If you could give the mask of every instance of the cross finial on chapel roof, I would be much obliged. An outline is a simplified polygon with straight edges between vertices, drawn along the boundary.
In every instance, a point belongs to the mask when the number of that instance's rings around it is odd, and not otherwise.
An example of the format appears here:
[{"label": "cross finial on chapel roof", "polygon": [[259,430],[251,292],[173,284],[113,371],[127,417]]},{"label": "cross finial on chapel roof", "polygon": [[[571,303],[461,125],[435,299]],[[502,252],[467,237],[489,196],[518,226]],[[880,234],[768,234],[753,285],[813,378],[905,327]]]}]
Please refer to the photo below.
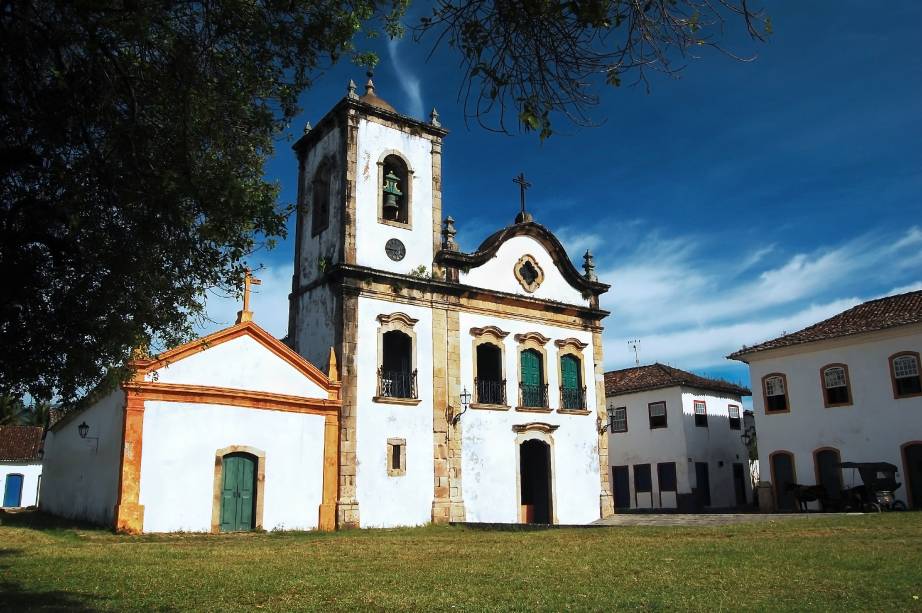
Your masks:
[{"label": "cross finial on chapel roof", "polygon": [[243,302],[243,309],[237,313],[237,324],[247,321],[252,321],[253,317],[253,313],[249,307],[251,288],[252,285],[261,285],[261,280],[257,279],[253,277],[250,268],[245,268]]},{"label": "cross finial on chapel roof", "polygon": [[520,211],[515,219],[515,223],[533,222],[533,216],[525,210],[525,191],[532,186],[525,178],[524,173],[520,173],[517,177],[512,180],[520,186]]}]

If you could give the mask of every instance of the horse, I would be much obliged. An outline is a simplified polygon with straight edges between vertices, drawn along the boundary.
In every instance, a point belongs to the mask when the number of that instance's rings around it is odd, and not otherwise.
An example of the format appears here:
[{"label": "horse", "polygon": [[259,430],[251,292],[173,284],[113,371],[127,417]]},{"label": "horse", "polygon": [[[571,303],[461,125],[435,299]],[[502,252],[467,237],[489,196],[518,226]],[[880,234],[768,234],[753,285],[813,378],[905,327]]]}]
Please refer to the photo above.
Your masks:
[{"label": "horse", "polygon": [[799,510],[803,512],[808,512],[807,503],[817,501],[827,498],[825,488],[821,485],[803,485],[795,483],[788,483],[785,489],[791,493],[797,502]]}]

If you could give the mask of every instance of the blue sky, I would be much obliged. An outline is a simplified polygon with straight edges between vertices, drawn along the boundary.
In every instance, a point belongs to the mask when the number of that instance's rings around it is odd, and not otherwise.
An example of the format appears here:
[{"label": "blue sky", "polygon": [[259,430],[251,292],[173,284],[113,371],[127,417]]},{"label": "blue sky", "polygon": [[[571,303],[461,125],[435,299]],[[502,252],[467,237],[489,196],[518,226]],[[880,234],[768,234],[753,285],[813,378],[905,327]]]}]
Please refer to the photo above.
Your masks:
[{"label": "blue sky", "polygon": [[[428,47],[409,40],[378,46],[382,60],[376,71],[377,93],[405,114],[422,117],[435,105],[450,133],[443,146],[443,210],[457,219],[461,246],[470,251],[496,229],[512,222],[518,206],[518,190],[510,180],[521,171],[530,178],[529,207],[538,221],[558,234],[577,264],[587,246],[593,250],[601,279],[613,286],[602,305],[613,313],[605,322],[605,368],[624,368],[634,362],[626,340],[640,338],[640,361],[657,362],[749,383],[747,367],[723,358],[734,349],[796,330],[870,298],[922,287],[922,55],[917,44],[922,2],[891,2],[885,10],[852,0],[768,3],[775,32],[766,45],[750,42],[740,28],[729,27],[728,46],[743,55],[758,54],[755,60],[744,64],[712,52],[690,61],[678,80],[654,74],[649,93],[642,87],[607,88],[592,115],[602,125],[586,128],[556,124],[557,134],[542,144],[534,134],[500,135],[466,123],[456,94],[460,77],[455,56],[443,51],[427,62]],[[254,301],[256,320],[281,337],[285,332],[294,233],[271,252],[258,252],[251,260],[265,281]],[[343,62],[321,76],[302,98],[303,113],[292,126],[297,135],[306,120],[315,123],[344,95],[349,78],[364,84],[364,69]],[[281,184],[283,202],[295,200],[296,166],[289,142],[281,140],[266,173]],[[229,322],[238,306],[215,298],[209,306],[216,327]]]}]

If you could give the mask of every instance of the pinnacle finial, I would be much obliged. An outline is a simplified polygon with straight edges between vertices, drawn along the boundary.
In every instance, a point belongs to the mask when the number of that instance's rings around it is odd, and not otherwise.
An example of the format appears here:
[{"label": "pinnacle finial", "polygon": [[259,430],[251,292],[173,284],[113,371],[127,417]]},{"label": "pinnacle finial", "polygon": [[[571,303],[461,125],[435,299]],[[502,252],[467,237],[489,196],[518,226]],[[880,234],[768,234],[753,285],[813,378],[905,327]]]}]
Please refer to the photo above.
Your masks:
[{"label": "pinnacle finial", "polygon": [[347,88],[347,97],[350,99],[357,99],[358,97],[356,91],[357,87],[355,81],[350,78]]},{"label": "pinnacle finial", "polygon": [[375,95],[375,86],[373,80],[373,75],[374,77],[373,71],[369,70],[366,74],[368,78],[366,85],[366,91],[365,95]]},{"label": "pinnacle finial", "polygon": [[456,251],[458,250],[458,246],[454,239],[454,238],[457,233],[454,223],[454,219],[450,216],[448,216],[443,223],[442,238],[442,248],[447,250]]},{"label": "pinnacle finial", "polygon": [[434,106],[430,114],[430,124],[436,127],[440,127],[441,125],[439,119],[439,114]]},{"label": "pinnacle finial", "polygon": [[328,379],[332,382],[339,380],[338,371],[338,366],[336,356],[335,349],[331,346],[330,348],[328,362]]},{"label": "pinnacle finial", "polygon": [[594,271],[595,267],[593,256],[588,248],[583,256],[584,262],[583,268],[585,272],[584,277],[588,280],[592,281],[596,281],[597,277]]},{"label": "pinnacle finial", "polygon": [[305,125],[303,130],[304,134],[305,134],[309,133],[312,129],[312,127],[310,121],[307,121]]}]

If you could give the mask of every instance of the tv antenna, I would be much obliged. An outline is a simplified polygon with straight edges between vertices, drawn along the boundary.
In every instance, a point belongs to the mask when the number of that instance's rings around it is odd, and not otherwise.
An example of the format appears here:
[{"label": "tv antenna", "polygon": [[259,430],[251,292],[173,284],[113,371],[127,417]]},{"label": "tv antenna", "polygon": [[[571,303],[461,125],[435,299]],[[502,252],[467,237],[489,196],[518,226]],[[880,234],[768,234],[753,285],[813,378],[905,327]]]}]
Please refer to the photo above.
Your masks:
[{"label": "tv antenna", "polygon": [[640,366],[639,355],[639,346],[641,340],[637,339],[626,341],[630,349],[633,350],[635,359],[635,366]]}]

